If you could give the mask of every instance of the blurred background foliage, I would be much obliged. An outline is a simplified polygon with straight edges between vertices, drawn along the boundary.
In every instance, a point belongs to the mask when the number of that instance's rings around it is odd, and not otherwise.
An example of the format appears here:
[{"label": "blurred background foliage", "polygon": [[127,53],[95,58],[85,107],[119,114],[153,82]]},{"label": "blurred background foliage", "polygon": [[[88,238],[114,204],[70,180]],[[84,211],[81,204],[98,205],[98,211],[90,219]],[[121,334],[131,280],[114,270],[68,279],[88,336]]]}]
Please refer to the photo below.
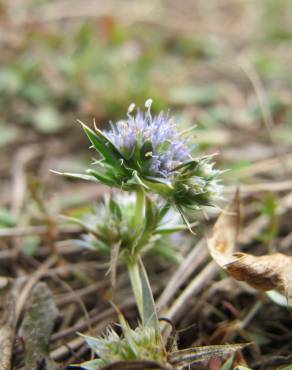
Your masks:
[{"label": "blurred background foliage", "polygon": [[[80,119],[90,124],[94,117],[100,126],[108,122],[125,116],[125,112],[131,101],[141,105],[149,97],[153,98],[155,110],[171,108],[181,126],[198,125],[198,142],[204,149],[219,150],[223,153],[223,159],[230,168],[241,169],[254,160],[263,158],[272,153],[271,140],[285,148],[291,145],[291,82],[292,34],[291,30],[292,4],[290,0],[226,0],[166,1],[160,0],[136,1],[60,0],[56,1],[38,0],[1,0],[0,5],[0,148],[12,153],[18,148],[35,143],[49,142],[54,139],[62,145],[56,152],[78,155],[87,147],[75,119]],[[275,127],[265,130],[265,110]],[[234,156],[233,149],[239,145],[247,156]],[[240,129],[241,135],[234,135]]]}]

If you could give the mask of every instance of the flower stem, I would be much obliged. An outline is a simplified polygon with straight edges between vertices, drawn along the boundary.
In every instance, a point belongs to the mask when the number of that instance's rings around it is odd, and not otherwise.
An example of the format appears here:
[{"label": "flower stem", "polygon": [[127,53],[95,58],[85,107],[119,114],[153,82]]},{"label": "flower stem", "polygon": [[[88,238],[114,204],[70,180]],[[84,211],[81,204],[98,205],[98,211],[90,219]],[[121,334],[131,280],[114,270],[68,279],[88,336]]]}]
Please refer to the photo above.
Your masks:
[{"label": "flower stem", "polygon": [[144,312],[143,303],[143,294],[141,278],[140,277],[139,266],[137,262],[133,262],[127,264],[129,276],[131,283],[136,302],[138,309],[142,322],[143,324],[143,310]]},{"label": "flower stem", "polygon": [[137,191],[136,196],[136,203],[135,216],[134,225],[137,227],[141,225],[141,223],[143,223],[145,215],[145,196],[144,192],[140,190],[141,191]]}]

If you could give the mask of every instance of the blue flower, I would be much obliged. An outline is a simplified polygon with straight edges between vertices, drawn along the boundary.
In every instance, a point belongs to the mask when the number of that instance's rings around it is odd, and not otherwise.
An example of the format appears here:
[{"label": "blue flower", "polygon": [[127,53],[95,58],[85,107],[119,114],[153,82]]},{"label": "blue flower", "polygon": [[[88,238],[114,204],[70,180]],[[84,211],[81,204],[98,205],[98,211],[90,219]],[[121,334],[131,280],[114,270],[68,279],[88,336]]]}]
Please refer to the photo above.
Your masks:
[{"label": "blue flower", "polygon": [[132,114],[134,107],[134,103],[129,107],[127,119],[118,121],[115,125],[111,124],[111,130],[105,133],[109,139],[127,160],[133,159],[138,152],[144,154],[144,160],[150,162],[144,169],[145,174],[150,176],[167,178],[173,175],[172,171],[181,164],[191,159],[191,154],[186,144],[186,140],[182,139],[173,120],[168,113],[161,112],[159,115],[153,117],[151,113],[151,106],[152,102],[150,98],[145,104],[147,109],[145,113],[141,112],[138,108],[136,115]]}]

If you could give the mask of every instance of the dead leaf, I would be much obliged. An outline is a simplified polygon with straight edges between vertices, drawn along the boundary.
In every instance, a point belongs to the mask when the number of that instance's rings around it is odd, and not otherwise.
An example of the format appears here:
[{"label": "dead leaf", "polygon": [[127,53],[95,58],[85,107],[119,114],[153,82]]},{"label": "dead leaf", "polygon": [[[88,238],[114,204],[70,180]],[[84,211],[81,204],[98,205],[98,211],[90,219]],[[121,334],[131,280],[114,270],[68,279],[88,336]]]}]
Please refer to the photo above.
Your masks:
[{"label": "dead leaf", "polygon": [[207,241],[210,254],[218,265],[222,267],[229,263],[232,256],[235,250],[239,227],[240,221],[240,206],[239,191],[237,191],[234,198],[222,212],[219,216],[213,228],[212,235]]},{"label": "dead leaf", "polygon": [[14,285],[13,280],[5,277],[0,277],[0,355],[0,370],[11,370],[11,362],[15,332],[15,296]]},{"label": "dead leaf", "polygon": [[45,283],[38,283],[33,289],[29,297],[29,300],[27,305],[23,322],[20,330],[20,334],[23,338],[25,345],[25,368],[31,370],[39,369],[40,364],[45,364],[45,368],[52,370],[56,368],[52,360],[49,359],[49,341],[58,313],[52,294]]},{"label": "dead leaf", "polygon": [[253,287],[259,290],[269,291],[274,289],[284,293],[286,297],[292,297],[292,257],[279,253],[261,256],[255,256],[239,252],[234,254],[234,260],[226,265],[225,268],[228,273],[237,280],[246,282]]},{"label": "dead leaf", "polygon": [[240,281],[244,281],[256,289],[265,291],[276,290],[285,295],[287,299],[292,298],[292,257],[279,253],[261,256],[255,256],[248,254],[239,252],[235,253],[237,236],[239,227],[240,215],[240,209],[239,194],[237,192],[234,198],[227,207],[220,215],[214,226],[211,238],[208,239],[208,246],[210,253],[214,260],[234,278]]}]

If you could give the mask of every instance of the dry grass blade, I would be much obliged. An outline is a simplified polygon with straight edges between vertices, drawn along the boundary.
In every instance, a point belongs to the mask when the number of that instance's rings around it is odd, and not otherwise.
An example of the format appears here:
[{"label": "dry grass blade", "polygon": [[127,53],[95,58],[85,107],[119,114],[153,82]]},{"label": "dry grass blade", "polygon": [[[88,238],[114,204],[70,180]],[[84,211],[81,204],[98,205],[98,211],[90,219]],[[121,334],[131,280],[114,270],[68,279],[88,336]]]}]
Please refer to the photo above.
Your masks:
[{"label": "dry grass blade", "polygon": [[16,320],[17,322],[19,318],[25,304],[26,300],[34,286],[41,278],[46,271],[54,264],[55,264],[58,259],[58,255],[53,255],[50,257],[42,264],[40,266],[35,272],[24,286],[22,289],[21,293],[18,298],[16,306]]},{"label": "dry grass blade", "polygon": [[0,280],[0,355],[0,370],[10,370],[14,338],[15,334],[15,309],[14,286],[12,280],[7,278],[1,277]]},{"label": "dry grass blade", "polygon": [[168,357],[168,361],[175,366],[186,366],[192,364],[203,362],[211,359],[212,358],[220,357],[224,357],[242,349],[248,344],[244,343],[244,344],[217,345],[197,347],[184,350],[180,350],[169,354]]}]

